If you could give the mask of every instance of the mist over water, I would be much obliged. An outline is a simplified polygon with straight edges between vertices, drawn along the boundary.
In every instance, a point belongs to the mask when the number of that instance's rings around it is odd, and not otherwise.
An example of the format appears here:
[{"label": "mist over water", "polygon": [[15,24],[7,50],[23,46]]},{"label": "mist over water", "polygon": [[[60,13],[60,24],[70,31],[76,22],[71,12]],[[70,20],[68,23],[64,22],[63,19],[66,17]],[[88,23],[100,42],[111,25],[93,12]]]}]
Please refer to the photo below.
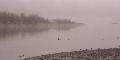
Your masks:
[{"label": "mist over water", "polygon": [[[56,53],[57,52],[74,51],[82,49],[91,48],[95,49],[100,48],[111,48],[118,47],[120,42],[120,0],[10,0],[12,1],[4,0],[0,0],[0,11],[4,11],[16,13],[20,14],[21,13],[33,14],[37,14],[51,20],[51,21],[56,18],[62,18],[62,19],[66,18],[79,23],[83,23],[86,25],[68,25],[65,27],[61,27],[58,25],[53,25],[48,28],[34,28],[32,27],[24,29],[19,28],[17,29],[13,29],[5,28],[5,27],[1,29],[1,25],[0,28],[0,60],[14,60],[19,59],[19,55],[25,54],[25,57],[38,56],[44,54]],[[62,39],[58,41],[58,37]]]},{"label": "mist over water", "polygon": [[[11,28],[13,29],[8,28],[0,29],[0,49],[3,49],[0,52],[1,52],[1,56],[0,54],[1,59],[6,59],[4,60],[8,59],[6,60],[11,59],[11,60],[14,59],[19,59],[19,57],[18,56],[22,54],[25,54],[26,57],[40,55],[44,54],[53,53],[57,52],[64,51],[64,48],[65,48],[66,52],[68,48],[62,46],[61,44],[66,44],[69,38],[70,39],[71,39],[70,34],[69,36],[65,34],[69,34],[70,31],[72,31],[72,29],[73,29],[84,26],[85,25],[79,24],[75,24],[71,25],[71,24],[66,25],[66,24],[63,26],[61,28],[59,24],[59,26],[55,25],[55,27],[53,27],[47,28],[49,27],[43,28],[36,28],[32,27],[34,28],[17,29],[17,28],[15,29]],[[62,39],[61,41],[58,41],[58,37]],[[60,42],[62,43],[59,43]],[[5,58],[6,57],[8,58]]]},{"label": "mist over water", "polygon": [[[28,27],[24,28],[22,27],[15,28],[11,28],[8,26],[9,27],[0,28],[0,38],[14,37],[19,36],[20,35],[24,37],[26,35],[30,35],[41,34],[45,32],[49,32],[51,30],[55,30],[59,32],[60,31],[70,31],[70,30],[78,27],[81,26],[81,27],[85,25],[83,24],[65,24],[61,25],[59,24],[55,24],[49,25],[49,27],[44,26],[44,25],[40,23],[40,25],[41,27],[36,27],[32,26],[34,27],[30,27],[26,28]],[[41,26],[43,25],[44,27]],[[1,38],[1,40],[2,40],[2,39]],[[3,41],[4,41],[4,40],[3,39]]]},{"label": "mist over water", "polygon": [[[120,32],[119,24],[112,24],[112,22],[104,22],[102,21],[103,20],[99,21],[99,24],[95,22],[94,23],[90,23],[86,22],[85,25],[81,25],[72,27],[70,26],[66,26],[66,28],[62,27],[51,28],[45,29],[34,28],[30,29],[23,29],[19,30],[15,29],[7,30],[6,29],[0,30],[0,54],[1,59],[7,60],[9,59],[13,60],[14,59],[19,59],[19,55],[25,54],[25,57],[38,56],[44,54],[48,54],[60,52],[71,51],[75,51],[80,49],[84,49],[89,48],[87,49],[94,48],[92,49],[103,48],[111,48],[118,47],[118,46],[120,42],[119,38],[120,36]],[[62,39],[60,40],[58,40],[58,37]],[[97,21],[97,18],[96,19]]]}]

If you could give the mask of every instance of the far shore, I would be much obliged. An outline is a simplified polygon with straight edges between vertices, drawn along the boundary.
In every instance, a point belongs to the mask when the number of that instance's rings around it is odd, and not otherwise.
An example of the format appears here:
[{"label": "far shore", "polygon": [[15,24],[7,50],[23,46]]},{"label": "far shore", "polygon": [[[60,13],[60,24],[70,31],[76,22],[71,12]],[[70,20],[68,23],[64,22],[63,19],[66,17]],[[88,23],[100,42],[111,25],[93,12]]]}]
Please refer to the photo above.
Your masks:
[{"label": "far shore", "polygon": [[66,28],[80,26],[85,25],[82,23],[40,23],[38,24],[0,24],[0,29],[22,29],[33,28],[34,30],[34,28],[38,29],[45,28]]}]

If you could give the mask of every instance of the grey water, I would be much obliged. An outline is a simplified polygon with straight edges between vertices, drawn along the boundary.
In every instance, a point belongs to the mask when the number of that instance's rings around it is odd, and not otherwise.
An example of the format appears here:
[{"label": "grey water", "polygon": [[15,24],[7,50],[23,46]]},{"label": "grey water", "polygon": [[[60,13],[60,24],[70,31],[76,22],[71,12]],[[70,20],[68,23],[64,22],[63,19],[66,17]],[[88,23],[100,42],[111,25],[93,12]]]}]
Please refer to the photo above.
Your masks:
[{"label": "grey water", "polygon": [[[37,14],[46,18],[50,19],[63,18],[72,19],[70,20],[82,23],[81,22],[85,24],[85,25],[76,26],[58,27],[60,26],[54,27],[52,27],[48,25],[50,27],[44,28],[33,28],[21,29],[23,28],[16,29],[18,28],[11,29],[4,27],[1,26],[1,22],[0,25],[0,60],[17,60],[22,59],[18,56],[20,56],[24,54],[26,56],[22,57],[23,58],[27,57],[38,56],[44,54],[50,54],[59,52],[63,52],[76,51],[82,49],[86,49],[94,48],[92,49],[103,48],[112,48],[120,46],[120,0],[10,0],[0,0],[0,11],[12,12],[15,13],[19,14],[22,13],[33,14]],[[52,26],[57,26],[55,25],[54,25]],[[60,40],[57,39],[60,38]]]},{"label": "grey water", "polygon": [[[118,24],[111,24],[115,22],[119,23],[120,21],[118,19],[114,19],[114,21],[111,20],[113,19],[107,19],[93,18],[89,21],[90,18],[83,21],[80,21],[84,23],[84,25],[80,25],[76,27],[71,27],[67,28],[68,26],[65,28],[52,28],[34,29],[0,29],[0,60],[14,60],[21,59],[19,56],[24,54],[26,56],[22,57],[23,58],[28,57],[39,56],[43,54],[50,54],[60,52],[62,52],[77,51],[81,49],[86,49],[86,48],[90,49],[91,48],[95,49],[100,48],[111,48],[118,47],[120,42],[120,38],[119,40],[120,34],[120,25]],[[59,37],[62,40],[58,40]]]}]

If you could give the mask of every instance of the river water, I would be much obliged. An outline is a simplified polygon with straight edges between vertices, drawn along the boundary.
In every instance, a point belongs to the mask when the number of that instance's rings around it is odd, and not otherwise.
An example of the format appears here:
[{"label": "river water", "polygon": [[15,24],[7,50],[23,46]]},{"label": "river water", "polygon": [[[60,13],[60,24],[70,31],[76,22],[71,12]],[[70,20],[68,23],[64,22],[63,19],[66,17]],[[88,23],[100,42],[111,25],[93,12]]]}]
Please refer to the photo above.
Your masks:
[{"label": "river water", "polygon": [[[82,21],[86,25],[78,26],[75,28],[71,27],[68,29],[62,28],[64,29],[49,29],[51,28],[46,29],[42,29],[38,30],[34,29],[24,30],[16,30],[18,29],[10,30],[0,30],[0,60],[13,60],[22,59],[19,56],[24,54],[25,56],[23,58],[27,57],[38,56],[44,54],[49,54],[61,52],[77,51],[81,49],[86,49],[86,48],[90,49],[91,48],[95,49],[100,48],[111,48],[118,47],[120,42],[120,28],[119,21],[117,19],[113,21],[111,18],[111,20],[107,19],[103,19],[95,18],[97,19],[90,20]],[[58,40],[59,37],[62,40]],[[116,22],[118,23],[115,23]]]}]

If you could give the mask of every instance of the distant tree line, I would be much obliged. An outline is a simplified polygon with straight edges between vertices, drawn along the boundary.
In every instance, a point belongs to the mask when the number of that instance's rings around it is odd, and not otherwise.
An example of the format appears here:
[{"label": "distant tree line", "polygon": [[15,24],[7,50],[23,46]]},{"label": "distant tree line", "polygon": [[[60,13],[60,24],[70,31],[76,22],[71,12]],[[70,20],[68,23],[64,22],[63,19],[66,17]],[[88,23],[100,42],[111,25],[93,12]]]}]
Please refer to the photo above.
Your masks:
[{"label": "distant tree line", "polygon": [[6,12],[0,12],[0,24],[33,24],[42,23],[46,23],[51,22],[49,20],[37,15],[38,14],[33,14],[27,15],[24,13],[18,14]]},{"label": "distant tree line", "polygon": [[65,23],[63,24],[70,23],[76,23],[72,21],[69,19],[54,19],[54,22],[57,23]]},{"label": "distant tree line", "polygon": [[[51,21],[47,19],[45,19],[45,18],[40,16],[36,14],[31,14],[27,15],[24,13],[19,14],[6,12],[0,12],[0,24],[8,25],[11,24],[18,24],[16,25],[23,24],[33,24],[46,23],[50,23]],[[59,24],[64,23],[64,24],[71,23],[76,23],[74,22],[69,19],[55,19],[54,18],[53,23],[61,23]]]}]

